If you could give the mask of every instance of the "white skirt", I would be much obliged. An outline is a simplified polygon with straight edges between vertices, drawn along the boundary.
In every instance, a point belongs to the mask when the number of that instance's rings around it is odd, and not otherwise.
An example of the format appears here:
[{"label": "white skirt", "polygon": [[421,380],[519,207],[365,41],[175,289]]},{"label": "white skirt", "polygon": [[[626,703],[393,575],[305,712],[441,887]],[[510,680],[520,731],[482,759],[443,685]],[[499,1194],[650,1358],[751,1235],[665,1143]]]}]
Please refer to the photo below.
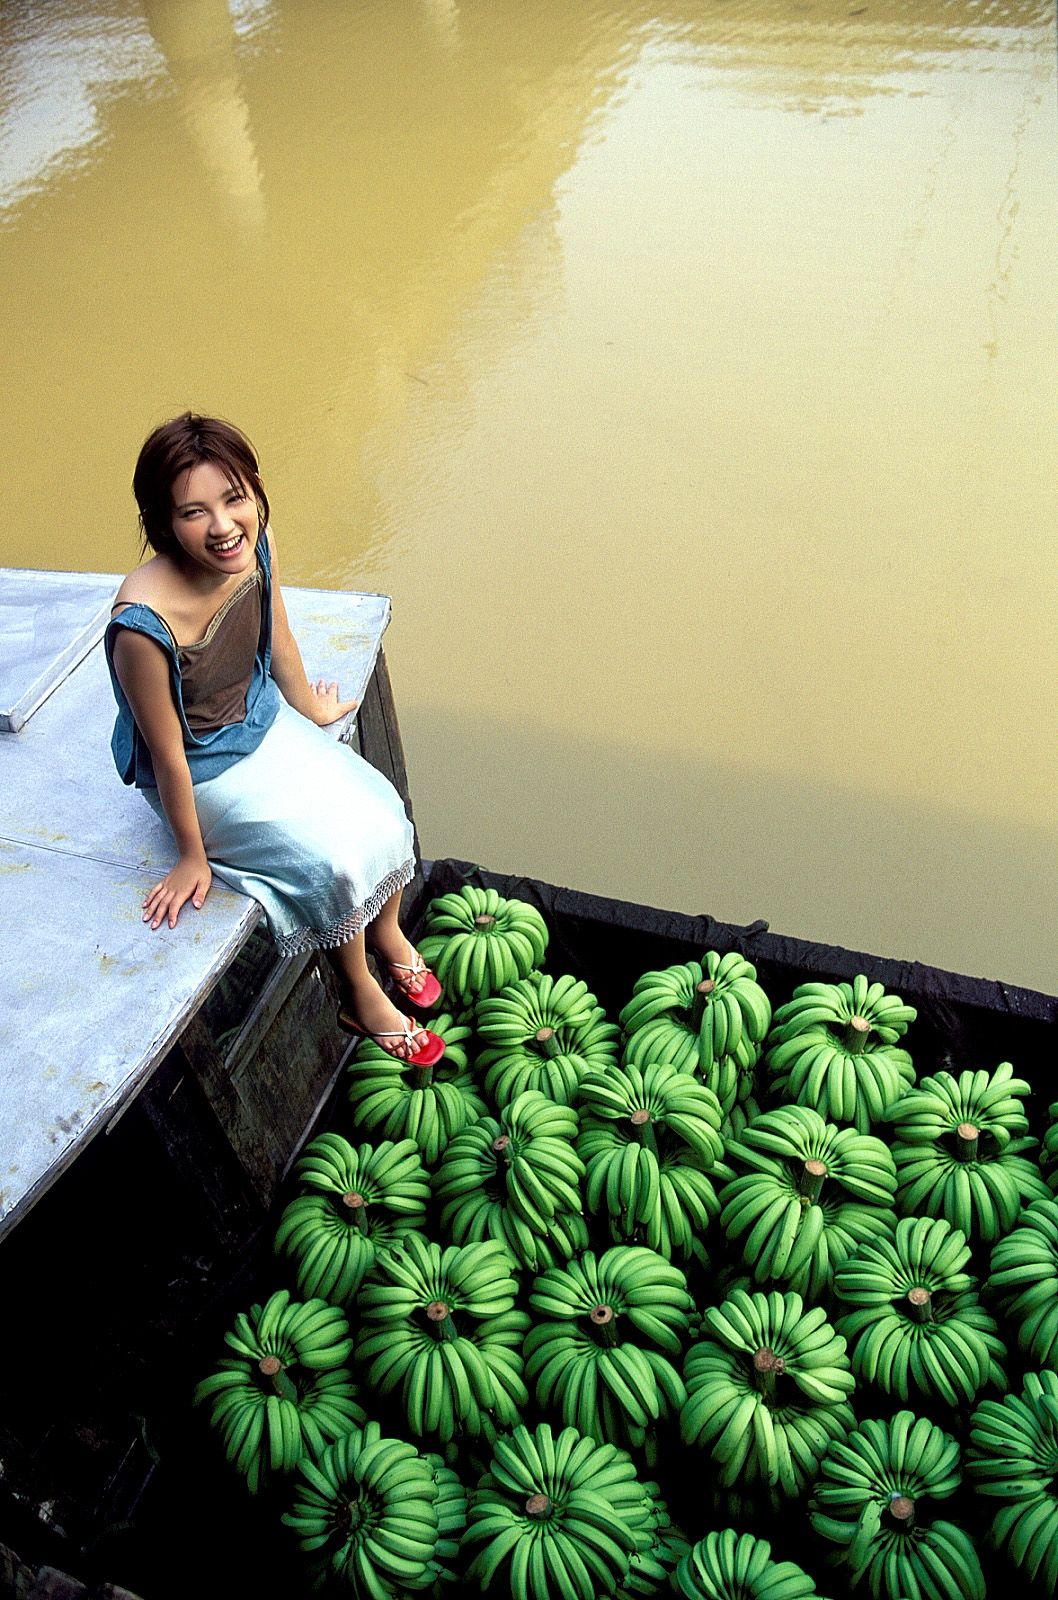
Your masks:
[{"label": "white skirt", "polygon": [[[413,830],[398,792],[380,772],[347,745],[341,743],[284,703],[258,748],[218,776],[194,785],[196,810],[210,867],[220,880],[261,903],[280,954],[289,955],[342,945],[372,921],[392,894],[410,882],[415,870]],[[142,792],[155,811],[165,817],[155,789]]]}]

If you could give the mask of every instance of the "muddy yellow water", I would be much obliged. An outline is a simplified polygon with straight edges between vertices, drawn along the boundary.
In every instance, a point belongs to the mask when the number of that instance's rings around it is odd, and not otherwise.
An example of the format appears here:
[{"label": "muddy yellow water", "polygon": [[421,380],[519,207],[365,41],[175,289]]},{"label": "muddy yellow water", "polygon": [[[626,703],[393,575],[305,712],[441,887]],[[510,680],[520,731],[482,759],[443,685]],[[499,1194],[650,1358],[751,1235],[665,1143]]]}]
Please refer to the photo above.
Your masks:
[{"label": "muddy yellow water", "polygon": [[1058,991],[1055,706],[1058,677],[1058,126],[1053,5],[1034,0],[275,0],[11,0],[0,8],[0,258],[5,308],[0,563],[124,571],[137,555],[129,476],[146,429],[188,405],[232,416],[260,447],[286,580],[392,594],[391,661],[423,850],[635,899]]}]

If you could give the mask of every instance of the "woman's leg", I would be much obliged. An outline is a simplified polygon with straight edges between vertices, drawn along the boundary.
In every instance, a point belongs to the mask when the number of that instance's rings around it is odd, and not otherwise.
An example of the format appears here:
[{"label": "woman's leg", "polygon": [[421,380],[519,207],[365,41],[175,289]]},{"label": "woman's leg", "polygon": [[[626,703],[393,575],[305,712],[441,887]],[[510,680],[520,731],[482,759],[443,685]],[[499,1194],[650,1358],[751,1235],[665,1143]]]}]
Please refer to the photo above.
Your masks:
[{"label": "woman's leg", "polygon": [[[371,973],[367,964],[364,934],[362,932],[335,949],[325,952],[332,964],[343,990],[344,1010],[367,1034],[401,1033],[404,1016],[384,993]],[[380,1040],[381,1047],[405,1060],[426,1042],[422,1028],[414,1028],[410,1042],[402,1037]],[[392,897],[399,901],[399,894]]]},{"label": "woman's leg", "polygon": [[[385,963],[401,968],[410,969],[417,955],[414,947],[400,928],[399,913],[403,890],[398,890],[386,902],[370,926],[370,944]],[[416,977],[412,977],[410,971],[393,973],[410,998],[414,999],[426,983],[425,969]]]}]

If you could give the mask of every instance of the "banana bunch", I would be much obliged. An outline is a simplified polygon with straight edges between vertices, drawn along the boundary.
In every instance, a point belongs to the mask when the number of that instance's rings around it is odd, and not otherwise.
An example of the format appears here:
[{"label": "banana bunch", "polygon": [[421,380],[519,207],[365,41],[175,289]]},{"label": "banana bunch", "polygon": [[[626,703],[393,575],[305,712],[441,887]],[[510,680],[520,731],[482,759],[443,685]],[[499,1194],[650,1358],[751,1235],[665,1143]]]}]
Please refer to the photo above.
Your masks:
[{"label": "banana bunch", "polygon": [[732,1052],[715,1061],[707,1073],[699,1071],[697,1063],[700,1036],[688,1029],[685,1036],[686,1048],[680,1044],[678,1035],[659,1018],[658,1031],[653,1023],[625,1040],[622,1052],[622,1065],[644,1069],[658,1060],[674,1064],[682,1072],[695,1075],[715,1093],[726,1117],[737,1116],[741,1107],[754,1096],[756,1086],[755,1070],[763,1048],[744,1035]]},{"label": "banana bunch", "polygon": [[892,1205],[897,1175],[891,1154],[882,1141],[849,1127],[839,1129],[807,1106],[787,1105],[762,1114],[746,1125],[739,1139],[727,1141],[727,1156],[733,1166],[752,1169],[726,1184],[720,1193],[722,1231],[732,1243],[742,1241],[742,1260],[757,1282],[781,1281],[813,1302],[830,1289],[834,1271],[861,1243],[891,1236],[897,1221]]},{"label": "banana bunch", "polygon": [[433,1180],[442,1229],[457,1245],[489,1238],[501,1241],[515,1264],[538,1271],[583,1249],[589,1240],[580,1197],[585,1168],[574,1147],[579,1119],[572,1108],[552,1102],[537,1090],[525,1090],[503,1109],[500,1119],[485,1116],[452,1139]]},{"label": "banana bunch", "polygon": [[656,1595],[663,1589],[667,1591],[672,1586],[676,1567],[691,1548],[687,1536],[671,1521],[666,1504],[659,1499],[660,1489],[656,1483],[648,1482],[643,1485],[652,1513],[648,1544],[641,1538],[636,1550],[631,1556],[628,1576],[616,1591],[615,1600],[638,1600],[642,1597]]},{"label": "banana bunch", "polygon": [[319,1296],[347,1308],[375,1260],[377,1252],[424,1223],[430,1187],[416,1147],[411,1140],[353,1147],[338,1134],[325,1133],[310,1142],[295,1167],[295,1174],[311,1192],[294,1199],[283,1212],[275,1240],[276,1251],[294,1264],[297,1291],[304,1296]]},{"label": "banana bunch", "polygon": [[986,1600],[984,1576],[973,1543],[962,1529],[948,1521],[932,1520],[933,1504],[951,1498],[961,1483],[958,1442],[928,1420],[903,1409],[888,1420],[866,1420],[844,1441],[833,1444],[825,1457],[808,1511],[815,1533],[841,1547],[837,1560],[848,1572],[852,1588],[864,1583],[875,1600],[920,1593],[927,1600]]},{"label": "banana bunch", "polygon": [[494,994],[541,966],[550,936],[543,919],[536,908],[518,899],[504,900],[497,891],[464,884],[461,890],[435,898],[426,909],[425,936],[417,946],[424,961],[431,967],[451,1001],[466,1002]]},{"label": "banana bunch", "polygon": [[365,1417],[356,1399],[356,1388],[343,1364],[353,1347],[344,1313],[318,1298],[294,1304],[284,1288],[246,1313],[239,1313],[224,1339],[234,1355],[222,1358],[218,1369],[197,1384],[193,1402],[211,1401],[210,1424],[220,1434],[227,1459],[255,1494],[263,1486],[270,1472],[291,1472],[307,1451],[319,1456],[328,1442]]},{"label": "banana bunch", "polygon": [[897,996],[885,994],[884,986],[859,974],[851,984],[812,982],[797,987],[791,1000],[776,1010],[763,1061],[772,1076],[771,1088],[779,1097],[813,1107],[830,1122],[851,1123],[864,1134],[915,1081],[910,1055],[896,1043],[917,1013]]},{"label": "banana bunch", "polygon": [[616,1239],[639,1237],[665,1257],[701,1253],[698,1237],[720,1208],[708,1172],[727,1172],[717,1165],[723,1153],[721,1109],[712,1091],[668,1062],[656,1061],[642,1070],[629,1064],[621,1072],[586,1074],[580,1090],[583,1129],[576,1148],[587,1169],[586,1202],[590,1214],[607,1213]]},{"label": "banana bunch", "polygon": [[821,1308],[805,1310],[801,1297],[794,1292],[748,1293],[736,1290],[719,1306],[706,1308],[702,1320],[702,1339],[689,1350],[683,1371],[688,1397],[680,1418],[683,1441],[704,1447],[711,1456],[720,1488],[763,1489],[774,1505],[778,1495],[798,1498],[806,1492],[830,1443],[845,1438],[856,1422],[847,1399],[855,1387],[842,1338],[838,1336]]},{"label": "banana bunch", "polygon": [[360,1600],[393,1600],[456,1578],[450,1564],[456,1560],[467,1514],[466,1496],[454,1473],[435,1455],[420,1456],[410,1443],[382,1436],[378,1423],[368,1422],[349,1431],[326,1451],[317,1464],[304,1460],[300,1465],[301,1477],[290,1512],[283,1513],[281,1521],[292,1528],[308,1561],[308,1579],[313,1590],[339,1583]]},{"label": "banana bunch", "polygon": [[1022,1396],[1006,1395],[1001,1401],[985,1400],[975,1409],[971,1421],[971,1440],[965,1466],[977,1492],[1002,1502],[991,1527],[991,1542],[1005,1550],[1030,1581],[1040,1577],[1048,1595],[1058,1591],[1058,1491],[1055,1480],[1058,1467],[1058,1373],[1045,1371],[1026,1374]]},{"label": "banana bunch", "polygon": [[445,1445],[460,1431],[475,1437],[514,1423],[529,1400],[524,1383],[522,1346],[529,1323],[528,1315],[514,1309],[517,1287],[504,1246],[494,1240],[444,1249],[411,1233],[379,1260],[372,1281],[362,1287],[358,1299],[362,1321],[356,1344],[356,1360],[366,1367],[370,1386],[385,1395],[398,1390],[410,1429],[419,1437],[434,1433]]},{"label": "banana bunch", "polygon": [[1048,1199],[1033,1202],[1024,1212],[1017,1227],[995,1245],[991,1255],[990,1272],[984,1288],[1001,1302],[1004,1314],[1017,1329],[1019,1347],[1031,1364],[1058,1370],[1058,1200]]},{"label": "banana bunch", "polygon": [[519,1600],[594,1600],[613,1595],[629,1580],[633,1554],[650,1548],[654,1535],[653,1486],[640,1483],[627,1453],[565,1427],[556,1437],[545,1421],[531,1431],[523,1425],[496,1441],[491,1466],[472,1495],[464,1548],[474,1553],[467,1574],[485,1590],[502,1573],[504,1591]]},{"label": "banana bunch", "polygon": [[763,1108],[755,1097],[752,1087],[743,1099],[738,1100],[723,1120],[721,1131],[726,1148],[729,1140],[738,1140],[747,1124],[760,1115]]},{"label": "banana bunch", "polygon": [[938,1397],[955,1408],[972,1401],[986,1382],[1005,1390],[1005,1377],[999,1365],[1006,1353],[992,1318],[979,1304],[973,1280],[964,1270],[971,1254],[964,1234],[940,1218],[902,1218],[891,1241],[883,1238],[862,1245],[835,1272],[834,1285],[838,1299],[850,1308],[836,1325],[849,1342],[855,1376],[906,1402],[913,1393]]},{"label": "banana bunch", "polygon": [[398,1140],[413,1139],[425,1163],[432,1168],[455,1134],[487,1112],[474,1073],[469,1069],[466,1044],[473,1030],[447,1012],[430,1019],[430,1029],[445,1041],[445,1054],[434,1065],[416,1066],[397,1058],[370,1040],[362,1040],[348,1068],[347,1094],[356,1131]]},{"label": "banana bunch", "polygon": [[525,1343],[527,1384],[534,1385],[541,1407],[556,1406],[564,1423],[593,1438],[640,1448],[659,1419],[678,1414],[687,1396],[681,1377],[667,1357],[678,1358],[689,1332],[693,1304],[682,1272],[653,1251],[642,1247],[618,1246],[597,1257],[589,1251],[563,1269],[552,1268],[538,1277],[530,1296],[530,1310],[545,1320],[533,1324]]},{"label": "banana bunch", "polygon": [[1010,1063],[1001,1063],[994,1073],[963,1071],[957,1079],[944,1070],[928,1077],[887,1109],[886,1117],[897,1129],[893,1150],[899,1178],[898,1207],[904,1214],[943,1217],[972,1241],[992,1244],[1014,1226],[1025,1201],[1049,1197],[1048,1187],[1025,1153],[1036,1149],[1036,1141],[1026,1136],[1028,1124],[1021,1100],[1030,1092],[1028,1082],[1014,1078]]},{"label": "banana bunch", "polygon": [[1043,1138],[1043,1147],[1041,1153],[1041,1166],[1051,1191],[1058,1194],[1058,1101],[1049,1106],[1049,1124]]},{"label": "banana bunch", "polygon": [[610,1071],[617,1065],[619,1029],[605,1019],[605,1014],[583,982],[566,975],[556,978],[536,972],[477,1004],[475,1025],[486,1047],[476,1059],[476,1072],[485,1074],[485,1092],[500,1109],[525,1089],[537,1089],[561,1105],[574,1105],[580,1080],[588,1070]]},{"label": "banana bunch", "polygon": [[708,950],[701,960],[643,974],[634,985],[632,997],[618,1018],[628,1039],[626,1062],[642,1067],[659,1058],[674,1063],[681,1072],[697,1072],[717,1096],[725,1115],[751,1091],[751,1073],[771,1021],[771,1003],[756,981],[756,969],[735,950],[723,956]]},{"label": "banana bunch", "polygon": [[767,1540],[726,1528],[709,1534],[697,1543],[679,1563],[673,1578],[673,1589],[687,1600],[819,1600],[813,1580],[792,1561],[774,1561],[771,1556],[771,1545]]}]

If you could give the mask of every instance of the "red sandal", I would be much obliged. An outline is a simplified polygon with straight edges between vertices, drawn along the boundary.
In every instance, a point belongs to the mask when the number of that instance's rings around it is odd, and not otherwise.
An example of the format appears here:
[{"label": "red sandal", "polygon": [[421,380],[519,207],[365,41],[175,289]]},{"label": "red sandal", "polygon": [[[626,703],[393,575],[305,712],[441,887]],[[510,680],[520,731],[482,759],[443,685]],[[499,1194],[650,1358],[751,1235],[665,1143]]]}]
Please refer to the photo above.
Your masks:
[{"label": "red sandal", "polygon": [[408,1004],[419,1010],[426,1011],[434,1009],[441,998],[442,990],[439,982],[417,951],[413,949],[413,961],[409,964],[386,961],[386,966],[394,983],[401,991]]},{"label": "red sandal", "polygon": [[[414,1028],[409,1019],[402,1017],[402,1029],[396,1030],[370,1032],[350,1017],[339,1007],[336,1017],[338,1027],[350,1035],[370,1039],[395,1060],[407,1066],[430,1066],[436,1064],[445,1053],[446,1046],[444,1040],[430,1030]],[[426,1033],[426,1042],[409,1057],[400,1056],[381,1041],[392,1038],[411,1041],[418,1032]]]}]

